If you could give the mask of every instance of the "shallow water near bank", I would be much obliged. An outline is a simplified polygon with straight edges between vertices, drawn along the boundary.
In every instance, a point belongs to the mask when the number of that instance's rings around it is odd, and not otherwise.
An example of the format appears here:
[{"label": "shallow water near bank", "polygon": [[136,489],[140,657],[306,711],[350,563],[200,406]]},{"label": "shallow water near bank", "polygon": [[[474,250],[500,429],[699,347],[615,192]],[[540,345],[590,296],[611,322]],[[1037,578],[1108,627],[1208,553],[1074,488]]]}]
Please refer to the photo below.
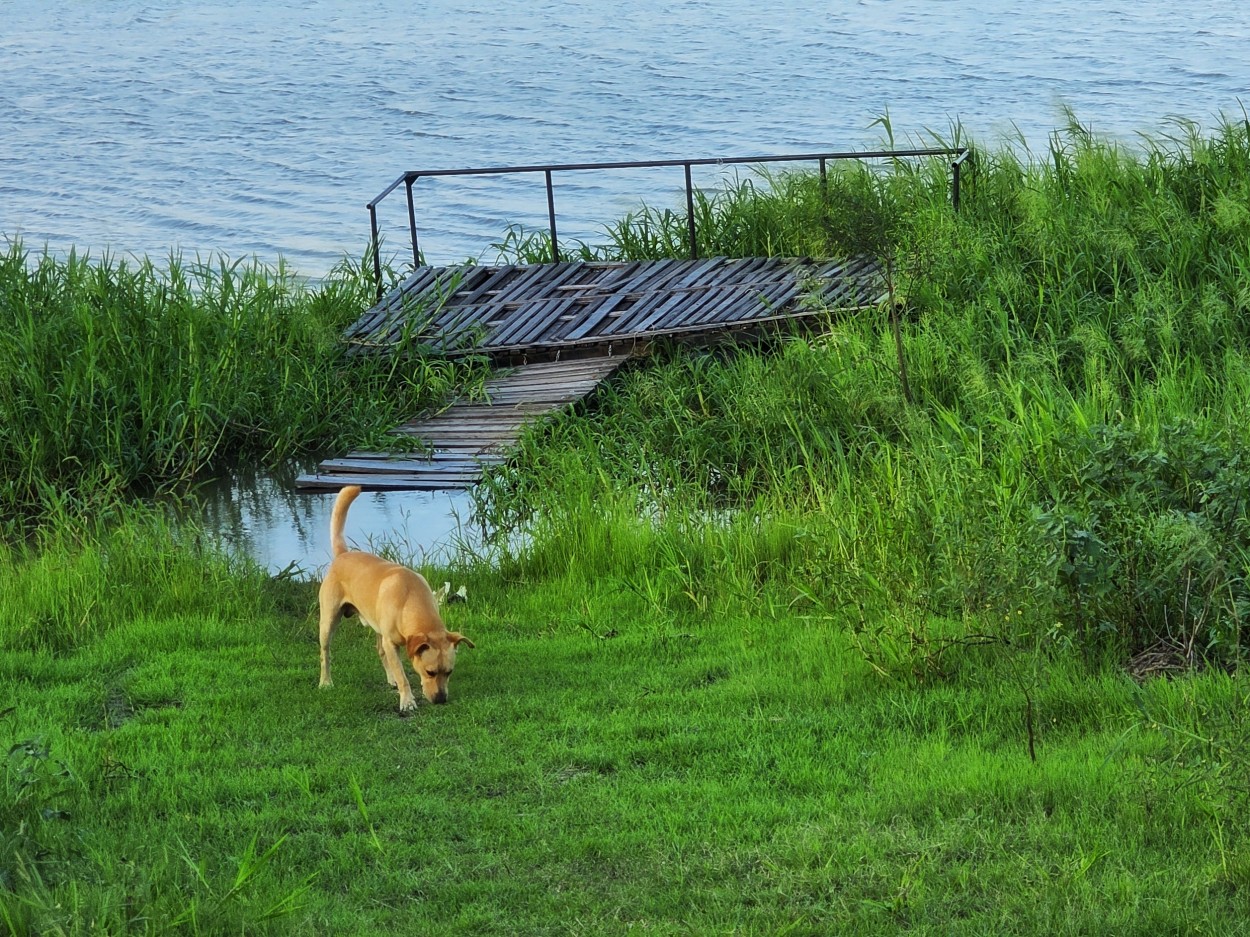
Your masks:
[{"label": "shallow water near bank", "polygon": [[[201,526],[209,541],[236,555],[248,557],[273,574],[285,573],[298,579],[319,579],[331,557],[329,541],[330,518],[337,491],[308,491],[295,488],[293,478],[308,466],[295,464],[274,473],[247,468],[204,485],[194,492],[184,517]],[[464,551],[482,551],[483,531],[471,523],[471,501],[464,491],[436,492],[409,491],[365,492],[353,503],[345,532],[350,546],[375,552],[384,552],[417,567],[426,565],[453,566]]]}]

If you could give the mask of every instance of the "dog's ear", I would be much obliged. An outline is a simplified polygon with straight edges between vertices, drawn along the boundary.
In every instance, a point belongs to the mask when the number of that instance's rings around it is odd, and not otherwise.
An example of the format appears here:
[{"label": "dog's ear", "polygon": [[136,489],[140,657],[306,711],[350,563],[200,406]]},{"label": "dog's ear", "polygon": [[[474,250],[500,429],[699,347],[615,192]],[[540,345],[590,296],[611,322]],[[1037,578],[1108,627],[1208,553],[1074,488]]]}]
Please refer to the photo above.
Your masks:
[{"label": "dog's ear", "polygon": [[420,635],[413,635],[408,638],[406,642],[406,648],[409,658],[417,658],[426,650],[430,647],[429,643]]},{"label": "dog's ear", "polygon": [[448,638],[454,646],[458,647],[462,643],[471,648],[475,648],[475,644],[468,638],[457,632],[449,632]]}]

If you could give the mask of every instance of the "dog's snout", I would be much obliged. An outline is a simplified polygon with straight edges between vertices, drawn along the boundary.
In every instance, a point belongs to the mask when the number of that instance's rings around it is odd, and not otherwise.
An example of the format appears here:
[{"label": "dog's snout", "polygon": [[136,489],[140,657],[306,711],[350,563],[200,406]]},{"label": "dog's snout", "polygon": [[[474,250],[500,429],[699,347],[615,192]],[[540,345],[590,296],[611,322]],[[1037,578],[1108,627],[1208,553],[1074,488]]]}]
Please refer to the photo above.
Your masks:
[{"label": "dog's snout", "polygon": [[447,693],[444,691],[439,691],[433,696],[432,702],[436,704],[445,704],[447,701]]}]

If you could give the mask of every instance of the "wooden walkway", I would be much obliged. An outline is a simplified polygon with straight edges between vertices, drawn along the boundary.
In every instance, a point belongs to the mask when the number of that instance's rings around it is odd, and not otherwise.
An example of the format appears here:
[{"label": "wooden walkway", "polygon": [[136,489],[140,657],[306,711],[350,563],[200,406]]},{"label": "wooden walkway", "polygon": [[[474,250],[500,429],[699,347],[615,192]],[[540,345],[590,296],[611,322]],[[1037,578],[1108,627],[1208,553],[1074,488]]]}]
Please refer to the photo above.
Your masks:
[{"label": "wooden walkway", "polygon": [[322,462],[315,473],[298,477],[296,487],[317,490],[355,484],[372,489],[454,489],[471,487],[481,479],[484,467],[505,461],[524,424],[582,398],[630,356],[658,337],[695,341],[821,313],[825,309],[851,310],[879,304],[885,294],[881,270],[867,258],[841,262],[773,258],[709,259],[617,263],[580,261],[522,266],[421,267],[345,332],[352,353],[488,355],[497,363],[522,363],[487,383],[488,403],[457,403],[435,415],[405,423],[396,432],[422,439],[432,447],[422,456],[361,452]]},{"label": "wooden walkway", "polygon": [[485,467],[505,462],[508,448],[516,441],[525,424],[582,398],[626,360],[627,355],[541,363],[512,368],[487,382],[485,403],[457,403],[434,415],[410,421],[395,430],[399,434],[416,437],[432,447],[424,453],[389,454],[361,452],[321,462],[316,472],[296,478],[298,489],[336,489],[350,484],[373,490],[441,490],[470,488],[480,480]]},{"label": "wooden walkway", "polygon": [[716,259],[667,260],[620,263],[575,261],[521,266],[422,267],[357,321],[344,336],[357,353],[401,350],[408,347],[448,356],[475,354],[530,360],[630,348],[660,336],[693,337],[711,332],[729,331],[812,314],[822,307],[844,309],[875,305],[885,292],[877,262],[862,258],[844,262],[776,258]]}]

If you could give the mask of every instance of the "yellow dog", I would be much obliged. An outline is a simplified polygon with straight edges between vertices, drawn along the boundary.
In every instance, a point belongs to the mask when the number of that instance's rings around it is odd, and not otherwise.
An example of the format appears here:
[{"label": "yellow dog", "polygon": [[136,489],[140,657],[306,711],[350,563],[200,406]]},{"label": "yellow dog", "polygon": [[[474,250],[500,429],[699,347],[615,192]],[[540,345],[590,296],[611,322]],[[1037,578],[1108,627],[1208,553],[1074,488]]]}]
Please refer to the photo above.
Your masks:
[{"label": "yellow dog", "polygon": [[377,649],[391,686],[398,688],[400,713],[412,710],[417,705],[397,650],[403,648],[421,682],[423,696],[436,705],[447,702],[447,682],[454,668],[457,648],[462,644],[472,648],[475,644],[459,633],[447,631],[440,616],[437,602],[425,578],[412,570],[369,553],[349,550],[342,534],[348,509],[362,489],[357,485],[341,489],[331,515],[331,542],[333,558],[319,591],[321,687],[331,687],[329,643],[342,617],[358,614],[362,622],[377,632]]}]

